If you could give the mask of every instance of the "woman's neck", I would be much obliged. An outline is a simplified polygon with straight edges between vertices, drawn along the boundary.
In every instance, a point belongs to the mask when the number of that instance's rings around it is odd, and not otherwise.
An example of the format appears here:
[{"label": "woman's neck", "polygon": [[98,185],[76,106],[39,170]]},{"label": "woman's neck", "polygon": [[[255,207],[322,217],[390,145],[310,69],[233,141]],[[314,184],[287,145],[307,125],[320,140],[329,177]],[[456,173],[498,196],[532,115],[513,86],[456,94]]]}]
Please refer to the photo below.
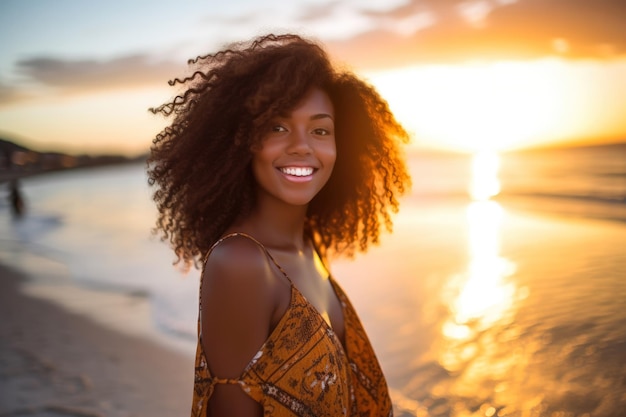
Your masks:
[{"label": "woman's neck", "polygon": [[285,204],[282,202],[270,199],[264,199],[257,204],[250,214],[235,225],[233,229],[239,227],[241,231],[246,231],[252,235],[267,246],[279,250],[294,251],[303,251],[306,246],[304,239],[304,224],[306,216],[307,206],[294,206]]}]

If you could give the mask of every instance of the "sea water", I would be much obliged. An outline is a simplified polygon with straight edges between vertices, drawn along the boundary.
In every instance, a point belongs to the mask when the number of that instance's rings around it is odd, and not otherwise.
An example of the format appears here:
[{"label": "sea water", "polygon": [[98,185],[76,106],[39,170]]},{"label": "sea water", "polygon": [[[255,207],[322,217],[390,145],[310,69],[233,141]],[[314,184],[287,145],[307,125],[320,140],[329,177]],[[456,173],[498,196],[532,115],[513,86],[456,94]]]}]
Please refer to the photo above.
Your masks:
[{"label": "sea water", "polygon": [[[394,234],[382,236],[382,244],[353,261],[339,260],[330,267],[349,295],[367,328],[387,376],[398,415],[462,416],[467,415],[571,415],[616,416],[626,407],[625,365],[626,349],[626,255],[626,149],[625,145],[500,154],[497,180],[500,192],[491,199],[476,201],[469,198],[473,173],[472,155],[415,152],[409,156],[414,185],[396,218]],[[12,217],[4,190],[0,191],[0,262],[26,270],[34,279],[24,289],[32,295],[44,297],[120,330],[141,334],[147,325],[192,356],[195,345],[199,271],[184,272],[172,265],[175,258],[170,248],[149,232],[157,218],[143,163],[53,173],[24,179],[19,183],[26,203],[26,214],[20,218]]]},{"label": "sea water", "polygon": [[[100,298],[93,295],[120,296],[116,301],[123,309],[142,300],[149,305],[139,314],[146,316],[156,329],[171,339],[183,339],[183,345],[195,338],[197,310],[198,271],[193,270],[186,273],[173,266],[175,257],[169,247],[151,233],[157,215],[151,198],[144,166],[140,163],[54,173],[23,179],[20,185],[26,204],[26,212],[20,219],[11,215],[6,199],[2,200],[0,223],[0,261],[25,270],[37,280],[29,289],[38,295],[55,299],[71,309],[99,319],[108,315],[110,311],[98,311],[95,305],[89,304]],[[123,329],[133,322],[133,316],[106,322]],[[142,324],[138,323],[129,330],[135,331]],[[52,271],[56,272],[56,282],[50,276]],[[125,298],[136,301],[124,303]]]}]

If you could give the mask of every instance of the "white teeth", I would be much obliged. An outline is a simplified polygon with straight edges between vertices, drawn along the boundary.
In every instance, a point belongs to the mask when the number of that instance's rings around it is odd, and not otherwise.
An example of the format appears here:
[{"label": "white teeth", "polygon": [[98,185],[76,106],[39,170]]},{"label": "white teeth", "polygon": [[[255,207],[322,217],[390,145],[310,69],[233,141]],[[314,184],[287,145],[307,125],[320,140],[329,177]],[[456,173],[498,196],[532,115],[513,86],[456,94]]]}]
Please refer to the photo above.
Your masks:
[{"label": "white teeth", "polygon": [[280,171],[287,175],[296,176],[300,177],[312,175],[312,174],[314,170],[312,167],[282,167],[284,168],[280,168]]}]

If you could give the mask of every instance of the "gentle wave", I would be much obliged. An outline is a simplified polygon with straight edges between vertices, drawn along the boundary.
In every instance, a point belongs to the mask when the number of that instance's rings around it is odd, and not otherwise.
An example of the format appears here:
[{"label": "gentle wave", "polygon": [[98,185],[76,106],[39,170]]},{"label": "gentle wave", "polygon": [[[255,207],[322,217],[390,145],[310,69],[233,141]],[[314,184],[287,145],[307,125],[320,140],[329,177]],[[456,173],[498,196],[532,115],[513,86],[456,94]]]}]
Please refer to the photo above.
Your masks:
[{"label": "gentle wave", "polygon": [[609,196],[587,195],[547,193],[519,193],[502,191],[499,195],[504,198],[509,197],[517,197],[537,199],[555,199],[572,202],[572,203],[579,202],[584,203],[584,202],[605,204],[612,205],[622,205],[626,206],[626,196],[616,198]]}]

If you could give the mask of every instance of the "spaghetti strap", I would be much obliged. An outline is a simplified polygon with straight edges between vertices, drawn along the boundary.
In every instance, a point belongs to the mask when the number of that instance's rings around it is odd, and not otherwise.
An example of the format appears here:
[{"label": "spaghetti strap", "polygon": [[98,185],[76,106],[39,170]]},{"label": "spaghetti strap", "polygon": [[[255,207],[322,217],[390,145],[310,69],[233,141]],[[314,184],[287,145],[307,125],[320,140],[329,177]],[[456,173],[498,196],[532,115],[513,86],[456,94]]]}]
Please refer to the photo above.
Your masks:
[{"label": "spaghetti strap", "polygon": [[222,242],[228,239],[239,236],[246,238],[252,241],[256,244],[263,250],[266,255],[278,269],[289,282],[293,287],[294,285],[292,281],[284,269],[280,265],[273,257],[267,249],[262,243],[252,236],[248,234],[240,232],[233,232],[222,237],[212,245],[207,254],[204,260],[204,264],[205,266],[212,251]]}]

